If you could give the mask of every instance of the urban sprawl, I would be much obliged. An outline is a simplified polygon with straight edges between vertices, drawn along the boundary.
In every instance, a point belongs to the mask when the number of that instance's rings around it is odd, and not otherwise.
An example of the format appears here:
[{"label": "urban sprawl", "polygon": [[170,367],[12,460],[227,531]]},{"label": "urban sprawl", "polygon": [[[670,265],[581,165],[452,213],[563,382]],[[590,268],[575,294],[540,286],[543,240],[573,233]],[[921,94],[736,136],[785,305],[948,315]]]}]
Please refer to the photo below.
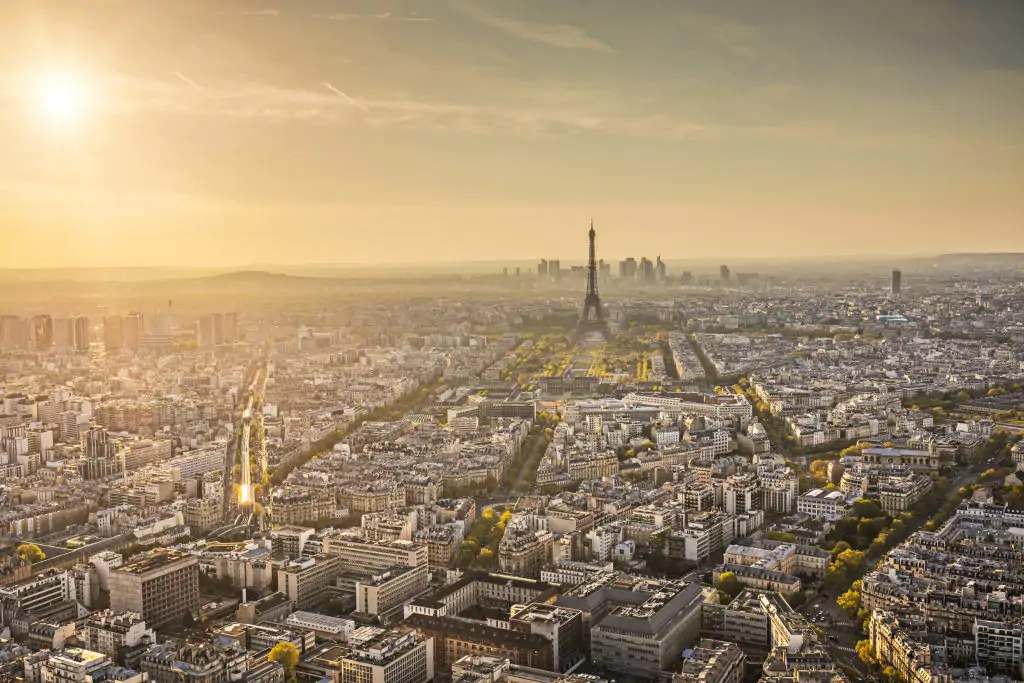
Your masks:
[{"label": "urban sprawl", "polygon": [[211,296],[205,310],[168,301],[135,310],[79,299],[51,310],[15,306],[0,322],[0,680],[40,682],[269,683],[599,683],[998,682],[1024,679],[1024,441],[1024,284],[1015,270],[922,267],[860,273],[847,279],[714,271],[673,273],[661,260],[598,261],[592,231],[588,264],[565,269],[555,259],[427,294],[295,299],[279,305],[260,302],[261,291],[285,285],[273,280],[233,283],[253,290],[225,311]]}]

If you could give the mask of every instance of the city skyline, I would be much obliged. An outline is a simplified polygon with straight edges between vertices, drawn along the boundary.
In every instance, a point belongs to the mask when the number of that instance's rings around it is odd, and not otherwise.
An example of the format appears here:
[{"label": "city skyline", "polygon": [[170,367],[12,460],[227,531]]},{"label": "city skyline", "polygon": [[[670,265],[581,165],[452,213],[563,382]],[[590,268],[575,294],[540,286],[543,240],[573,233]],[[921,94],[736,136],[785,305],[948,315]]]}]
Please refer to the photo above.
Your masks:
[{"label": "city skyline", "polygon": [[256,263],[309,264],[432,263],[574,257],[578,232],[592,215],[608,257],[657,252],[667,259],[812,258],[819,255],[1024,251],[1020,111],[1024,98],[1024,7],[1006,2],[830,4],[737,2],[712,8],[693,2],[645,2],[642,13],[616,2],[516,3],[293,0],[138,3],[116,0],[77,3],[15,0],[0,7],[0,141],[10,162],[0,172],[0,268],[25,267],[28,246],[34,267],[195,266],[240,267]]}]

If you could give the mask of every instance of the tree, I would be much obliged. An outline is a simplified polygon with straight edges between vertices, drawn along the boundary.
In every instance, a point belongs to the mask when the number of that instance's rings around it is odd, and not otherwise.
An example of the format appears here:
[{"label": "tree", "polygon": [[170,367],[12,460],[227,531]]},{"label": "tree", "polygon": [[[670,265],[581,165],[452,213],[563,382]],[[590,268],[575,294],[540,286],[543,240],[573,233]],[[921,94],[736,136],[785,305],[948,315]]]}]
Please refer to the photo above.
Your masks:
[{"label": "tree", "polygon": [[833,559],[834,558],[844,551],[850,549],[851,545],[845,541],[840,541],[835,544],[832,550]]},{"label": "tree", "polygon": [[796,539],[795,535],[790,533],[778,531],[770,531],[765,534],[765,537],[769,540],[780,542],[796,543]]},{"label": "tree", "polygon": [[43,550],[37,545],[33,543],[24,543],[17,546],[15,550],[15,553],[24,560],[33,563],[39,562],[45,560],[46,556]]},{"label": "tree", "polygon": [[817,480],[824,481],[828,479],[828,469],[829,461],[825,460],[815,460],[810,463],[809,470],[811,477]]},{"label": "tree", "polygon": [[268,660],[280,664],[285,672],[285,676],[287,680],[293,680],[295,669],[299,660],[299,653],[295,645],[289,642],[279,642],[273,647],[268,655]]},{"label": "tree", "polygon": [[727,571],[720,574],[715,583],[717,589],[730,596],[730,598],[735,598],[741,592],[742,587],[737,578],[735,573]]},{"label": "tree", "polygon": [[881,508],[877,502],[859,497],[853,504],[852,509],[852,515],[858,517],[876,518],[883,517],[885,513]]},{"label": "tree", "polygon": [[859,572],[863,565],[865,557],[865,552],[849,549],[838,554],[835,561],[836,564],[840,564],[848,573],[854,573]]},{"label": "tree", "polygon": [[855,648],[856,651],[861,661],[870,666],[872,666],[877,662],[873,649],[872,644],[870,640],[865,639],[857,642]]},{"label": "tree", "polygon": [[862,585],[860,581],[855,581],[852,585],[850,589],[840,595],[837,599],[838,606],[844,610],[851,618],[856,616],[860,612],[862,603],[861,600],[861,589]]}]

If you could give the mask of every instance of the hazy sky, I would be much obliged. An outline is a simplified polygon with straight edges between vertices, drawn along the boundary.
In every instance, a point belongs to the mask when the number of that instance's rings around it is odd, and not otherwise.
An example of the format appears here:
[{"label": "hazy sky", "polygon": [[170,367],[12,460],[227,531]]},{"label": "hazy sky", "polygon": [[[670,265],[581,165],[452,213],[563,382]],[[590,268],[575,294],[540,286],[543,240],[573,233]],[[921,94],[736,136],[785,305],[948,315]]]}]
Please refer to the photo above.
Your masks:
[{"label": "hazy sky", "polygon": [[586,222],[594,216],[602,256],[794,256],[843,253],[933,253],[943,251],[1024,251],[1024,1],[960,0],[251,0],[0,0],[0,267],[409,261],[585,257]]}]

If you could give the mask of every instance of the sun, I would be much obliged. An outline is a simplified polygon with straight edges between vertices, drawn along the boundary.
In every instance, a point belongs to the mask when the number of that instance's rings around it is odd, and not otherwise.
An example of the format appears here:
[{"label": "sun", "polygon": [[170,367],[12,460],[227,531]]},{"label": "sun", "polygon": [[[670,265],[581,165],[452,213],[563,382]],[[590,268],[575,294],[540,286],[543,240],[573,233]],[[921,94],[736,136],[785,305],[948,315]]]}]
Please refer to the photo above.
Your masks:
[{"label": "sun", "polygon": [[62,73],[58,74],[49,74],[39,79],[36,87],[35,98],[35,104],[40,117],[52,123],[60,125],[68,125],[80,119],[87,109],[88,99],[86,88],[82,80],[74,74]]}]

